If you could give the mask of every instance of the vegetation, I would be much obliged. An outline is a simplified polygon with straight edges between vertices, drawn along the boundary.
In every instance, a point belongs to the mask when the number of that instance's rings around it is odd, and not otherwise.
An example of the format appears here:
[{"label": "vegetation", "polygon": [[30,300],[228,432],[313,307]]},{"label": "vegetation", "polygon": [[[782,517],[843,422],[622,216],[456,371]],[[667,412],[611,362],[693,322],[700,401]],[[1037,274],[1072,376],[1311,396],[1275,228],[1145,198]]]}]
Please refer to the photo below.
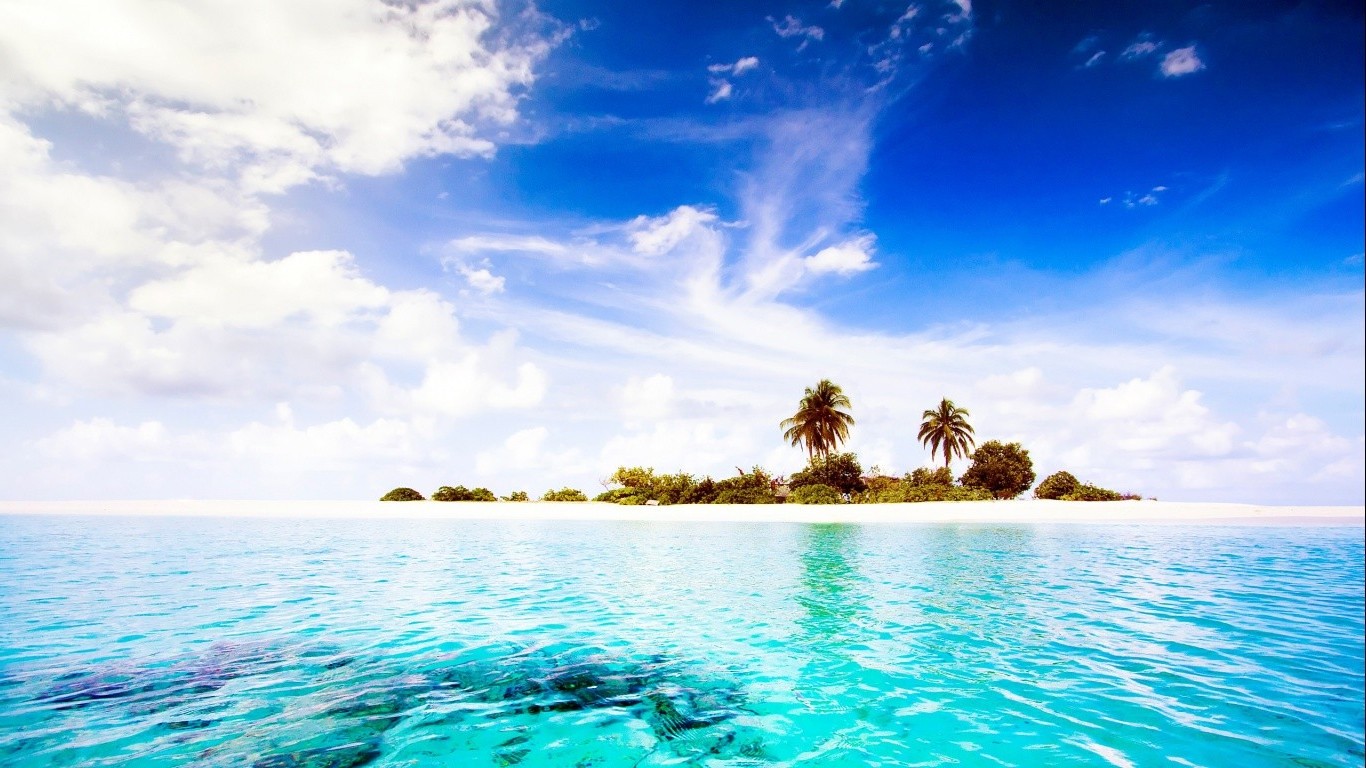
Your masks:
[{"label": "vegetation", "polygon": [[1051,475],[1039,484],[1034,493],[1036,499],[1052,499],[1070,501],[1105,501],[1136,500],[1140,498],[1137,494],[1123,493],[1081,482],[1073,475],[1065,471],[1059,471]]},{"label": "vegetation", "polygon": [[399,487],[390,491],[380,498],[381,501],[422,501],[425,497],[420,493],[412,488],[404,487]]},{"label": "vegetation", "polygon": [[840,453],[817,457],[811,457],[806,468],[792,475],[788,484],[794,493],[802,487],[817,485],[824,485],[832,488],[841,494],[848,493],[852,494],[865,490],[865,483],[862,477],[863,471],[855,453]]},{"label": "vegetation", "polygon": [[738,477],[728,478],[714,483],[716,495],[710,503],[727,504],[770,504],[777,503],[773,479],[762,468],[755,466],[750,473],[741,473]]},{"label": "vegetation", "polygon": [[923,414],[918,436],[922,443],[930,448],[931,459],[936,452],[942,452],[946,470],[954,456],[966,457],[976,441],[973,429],[967,421],[968,411],[955,405],[952,401],[945,397],[936,409],[926,410]]},{"label": "vegetation", "polygon": [[691,474],[681,472],[673,475],[657,475],[652,468],[631,467],[619,467],[607,481],[620,487],[610,489],[597,496],[594,500],[629,505],[637,505],[652,501],[660,505],[711,503],[716,495],[715,484],[709,477],[699,481]]},{"label": "vegetation", "polygon": [[[808,452],[808,464],[788,480],[771,476],[759,466],[719,481],[686,473],[657,474],[652,467],[619,467],[605,483],[610,486],[594,500],[625,505],[719,504],[771,504],[779,502],[778,491],[783,490],[786,501],[799,504],[838,503],[847,499],[861,503],[888,503],[1006,499],[1018,497],[1034,483],[1035,475],[1029,453],[1020,444],[989,441],[976,447],[974,430],[967,420],[969,412],[944,396],[937,408],[924,411],[917,438],[929,449],[931,458],[942,457],[944,466],[918,468],[901,478],[884,475],[874,466],[872,477],[866,477],[855,453],[837,451],[854,425],[849,398],[831,380],[825,379],[806,389],[795,414],[781,422],[784,439]],[[1051,474],[1035,489],[1034,498],[1085,501],[1103,501],[1140,498],[1082,482],[1066,471]],[[438,501],[496,501],[490,489],[442,486],[431,497]],[[587,495],[576,489],[547,490],[541,501],[588,501]],[[423,500],[423,496],[412,488],[399,487],[382,496],[383,501]],[[971,458],[971,465],[956,484],[950,467],[954,458]],[[501,500],[528,501],[526,491],[516,491]]]},{"label": "vegetation", "polygon": [[919,468],[899,479],[892,477],[875,477],[867,481],[867,490],[855,499],[860,503],[909,503],[939,501],[961,501],[988,500],[994,497],[988,492],[978,488],[969,488],[954,484],[952,475],[947,468],[928,469]]},{"label": "vegetation", "polygon": [[556,502],[584,502],[588,501],[588,497],[581,491],[576,489],[566,487],[559,490],[548,490],[541,496],[541,501]]},{"label": "vegetation", "polygon": [[431,495],[432,500],[447,502],[472,501],[489,502],[498,500],[490,490],[481,487],[471,490],[461,485],[453,488],[449,486],[443,486]]},{"label": "vegetation", "polygon": [[964,486],[982,489],[991,493],[996,499],[1009,499],[1017,497],[1032,486],[1036,477],[1028,451],[1017,442],[1006,444],[993,440],[979,446],[972,456],[972,464],[960,480]]},{"label": "vegetation", "polygon": [[954,479],[948,467],[930,469],[921,467],[914,470],[906,477],[912,486],[941,486],[948,487],[954,485]]},{"label": "vegetation", "polygon": [[848,440],[850,427],[855,423],[853,418],[845,409],[851,408],[851,403],[840,387],[827,379],[823,379],[813,388],[807,387],[796,412],[791,418],[783,420],[779,425],[785,430],[782,436],[794,446],[804,445],[809,457],[824,457],[838,447],[840,443]]},{"label": "vegetation", "polygon": [[798,504],[836,504],[845,502],[842,493],[835,488],[824,484],[811,484],[795,488],[788,497],[787,503]]},{"label": "vegetation", "polygon": [[1081,484],[1070,472],[1060,471],[1050,475],[1041,482],[1035,489],[1033,496],[1037,499],[1057,500],[1076,491]]}]

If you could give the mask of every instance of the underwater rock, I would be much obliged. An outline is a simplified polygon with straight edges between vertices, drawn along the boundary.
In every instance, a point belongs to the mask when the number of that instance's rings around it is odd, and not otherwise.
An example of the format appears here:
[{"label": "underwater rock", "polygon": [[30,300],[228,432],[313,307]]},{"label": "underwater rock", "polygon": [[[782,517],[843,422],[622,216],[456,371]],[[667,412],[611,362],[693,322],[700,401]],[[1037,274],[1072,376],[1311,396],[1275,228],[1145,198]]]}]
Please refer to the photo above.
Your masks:
[{"label": "underwater rock", "polygon": [[266,756],[252,763],[252,768],[359,768],[376,760],[381,754],[378,744],[373,742],[347,744],[335,747],[324,747],[307,749],[286,753]]},{"label": "underwater rock", "polygon": [[129,698],[156,690],[158,686],[134,673],[106,671],[85,673],[79,672],[69,673],[58,678],[56,684],[39,694],[38,700],[53,704],[60,710],[78,708],[105,701]]},{"label": "underwater rock", "polygon": [[202,719],[185,719],[181,720],[175,720],[164,723],[165,727],[172,730],[190,730],[206,728],[214,725],[218,721]]},{"label": "underwater rock", "polygon": [[371,692],[365,693],[330,707],[322,713],[327,716],[350,719],[357,722],[358,726],[376,733],[382,733],[397,725],[405,713],[419,703],[419,696],[428,689],[406,685],[379,693]]}]

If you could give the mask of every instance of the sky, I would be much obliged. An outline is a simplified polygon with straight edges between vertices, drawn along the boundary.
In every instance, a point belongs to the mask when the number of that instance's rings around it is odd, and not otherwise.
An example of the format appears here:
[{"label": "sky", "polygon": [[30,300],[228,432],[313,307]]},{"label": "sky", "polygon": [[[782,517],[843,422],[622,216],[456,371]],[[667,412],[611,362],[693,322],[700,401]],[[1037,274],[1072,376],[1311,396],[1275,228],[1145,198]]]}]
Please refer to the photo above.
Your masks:
[{"label": "sky", "polygon": [[8,0],[0,9],[0,498],[21,499],[371,499],[394,487],[485,486],[500,494],[573,486],[595,495],[620,465],[725,477],[756,465],[787,475],[806,461],[778,427],[814,383],[828,377],[848,394],[856,421],[848,445],[867,468],[894,475],[936,463],[915,437],[922,413],[946,397],[968,410],[978,439],[1022,443],[1040,477],[1065,469],[1085,481],[1162,500],[1300,504],[1363,504],[1363,319],[1363,13],[1360,3],[1214,2],[677,2],[273,0]]}]

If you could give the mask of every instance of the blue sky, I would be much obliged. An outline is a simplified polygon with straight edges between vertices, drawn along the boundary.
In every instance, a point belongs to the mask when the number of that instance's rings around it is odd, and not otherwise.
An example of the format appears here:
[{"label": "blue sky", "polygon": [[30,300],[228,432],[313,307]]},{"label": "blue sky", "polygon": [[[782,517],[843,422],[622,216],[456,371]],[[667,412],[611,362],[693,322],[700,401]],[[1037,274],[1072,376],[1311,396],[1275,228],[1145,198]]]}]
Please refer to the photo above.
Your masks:
[{"label": "blue sky", "polygon": [[898,474],[931,461],[914,437],[920,412],[947,395],[970,410],[980,438],[1022,441],[1042,475],[1064,468],[1091,482],[1173,500],[1363,503],[1363,18],[1359,4],[1097,3],[1058,7],[1014,2],[734,3],[702,13],[695,4],[431,2],[191,3],[171,15],[142,0],[6,3],[0,23],[0,385],[8,428],[0,444],[7,498],[371,498],[394,486],[485,485],[500,493],[573,485],[592,492],[621,463],[723,476],[756,464],[786,474],[803,462],[777,428],[809,384],[831,377],[851,395],[857,422],[850,445],[868,465]]}]

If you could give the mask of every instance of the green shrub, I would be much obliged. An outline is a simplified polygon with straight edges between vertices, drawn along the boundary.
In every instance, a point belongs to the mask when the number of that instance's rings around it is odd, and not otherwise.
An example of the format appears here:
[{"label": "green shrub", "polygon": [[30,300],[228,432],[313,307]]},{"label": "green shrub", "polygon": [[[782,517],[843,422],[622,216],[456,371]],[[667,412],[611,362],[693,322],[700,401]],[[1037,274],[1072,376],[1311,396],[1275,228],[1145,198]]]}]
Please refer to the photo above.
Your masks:
[{"label": "green shrub", "polygon": [[857,503],[910,503],[944,501],[970,501],[989,500],[993,498],[992,493],[979,488],[945,485],[913,485],[904,480],[892,485],[881,485],[856,497]]},{"label": "green shrub", "polygon": [[504,501],[517,502],[525,502],[529,500],[527,492],[523,491],[515,491],[501,499]]},{"label": "green shrub", "polygon": [[833,504],[844,503],[843,495],[836,489],[828,485],[820,484],[804,485],[793,490],[788,497],[787,503],[798,504]]},{"label": "green shrub", "polygon": [[1044,499],[1054,499],[1068,501],[1106,501],[1137,500],[1141,498],[1138,494],[1122,493],[1087,483],[1082,483],[1069,473],[1064,471],[1058,471],[1039,484],[1034,493],[1035,498]]},{"label": "green shrub", "polygon": [[496,496],[487,488],[468,489],[462,485],[454,487],[442,486],[430,497],[435,501],[452,502],[467,501],[497,501]]},{"label": "green shrub", "polygon": [[458,501],[464,500],[464,496],[468,494],[468,490],[462,485],[457,488],[453,488],[448,486],[442,486],[431,496],[432,500],[445,502]]},{"label": "green shrub", "polygon": [[610,489],[594,497],[593,501],[622,504],[642,504],[646,499],[643,493],[636,489],[626,487],[624,488]]},{"label": "green shrub", "polygon": [[1064,501],[1107,501],[1140,500],[1140,496],[1136,494],[1122,493],[1085,483],[1078,485],[1074,491],[1061,497]]},{"label": "green shrub", "polygon": [[584,502],[588,501],[588,497],[581,491],[576,489],[566,487],[559,490],[547,490],[541,498],[542,501],[563,502]]},{"label": "green shrub", "polygon": [[1075,492],[1080,484],[1076,477],[1065,471],[1060,471],[1052,474],[1046,478],[1036,487],[1033,496],[1037,499],[1060,499]]},{"label": "green shrub", "polygon": [[974,487],[939,485],[908,486],[904,491],[904,502],[967,501],[975,501],[990,500],[994,497],[989,491]]},{"label": "green shrub", "polygon": [[[622,486],[599,495],[596,500],[617,503],[643,503],[651,499],[661,505],[685,503],[699,503],[698,483],[692,475],[684,473],[656,475],[653,468],[633,467],[619,467],[610,478],[611,483]],[[715,491],[708,491],[699,495],[710,498]],[[640,502],[627,502],[623,500],[640,497]]]},{"label": "green shrub", "polygon": [[942,467],[931,469],[922,467],[914,470],[905,479],[913,486],[954,486],[954,479],[948,467]]},{"label": "green shrub", "polygon": [[812,457],[806,468],[794,474],[788,484],[794,491],[799,488],[812,485],[825,485],[833,488],[842,493],[855,493],[865,490],[865,485],[862,479],[862,469],[855,454],[851,453],[829,454],[824,457]]},{"label": "green shrub", "polygon": [[772,479],[763,469],[757,466],[749,473],[744,473],[736,477],[728,478],[714,483],[715,495],[710,503],[725,504],[772,504],[777,502],[774,493]]},{"label": "green shrub", "polygon": [[399,487],[392,490],[381,497],[380,501],[420,501],[426,499],[423,495],[414,489],[406,487]]},{"label": "green shrub", "polygon": [[998,441],[989,441],[977,447],[972,456],[972,464],[961,479],[964,486],[984,489],[1000,500],[1015,498],[1032,486],[1035,479],[1032,462],[1027,451],[1018,443],[1004,444]]},{"label": "green shrub", "polygon": [[706,504],[713,503],[717,496],[717,483],[707,475],[687,492],[680,503],[691,504]]}]

